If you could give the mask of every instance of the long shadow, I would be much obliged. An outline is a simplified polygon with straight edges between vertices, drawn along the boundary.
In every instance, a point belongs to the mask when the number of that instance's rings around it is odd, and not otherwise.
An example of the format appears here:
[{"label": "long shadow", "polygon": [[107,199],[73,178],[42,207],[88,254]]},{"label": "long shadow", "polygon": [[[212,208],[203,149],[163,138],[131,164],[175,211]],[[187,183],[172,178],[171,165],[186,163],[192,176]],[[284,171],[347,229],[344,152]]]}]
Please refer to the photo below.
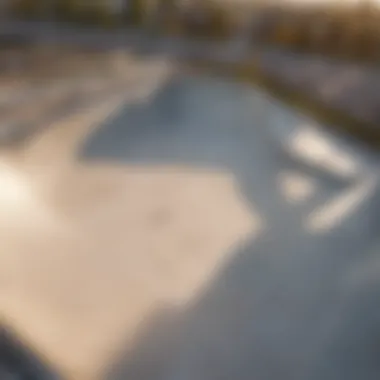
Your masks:
[{"label": "long shadow", "polygon": [[[379,272],[374,269],[380,257],[374,248],[378,239],[380,202],[377,192],[364,201],[351,217],[341,221],[337,227],[323,234],[311,234],[302,224],[305,208],[292,206],[284,201],[278,187],[277,174],[283,170],[294,169],[294,163],[286,161],[265,133],[268,112],[276,112],[275,106],[250,89],[230,83],[203,77],[179,77],[174,79],[148,104],[130,106],[90,139],[81,154],[82,159],[92,164],[98,160],[134,165],[152,165],[163,171],[162,164],[221,169],[233,174],[244,200],[265,219],[265,229],[259,237],[233,248],[230,261],[224,266],[202,294],[185,307],[160,311],[146,322],[143,333],[138,337],[132,351],[128,349],[111,363],[103,378],[112,380],[191,379],[205,380],[240,379],[335,379],[378,379],[380,375],[379,348],[380,321],[379,316]],[[333,196],[339,190],[327,181],[321,181],[325,194]]]},{"label": "long shadow", "polygon": [[380,95],[378,84],[380,80],[378,68],[363,64],[359,64],[302,54],[284,54],[280,51],[270,51],[262,54],[260,64],[263,70],[278,80],[296,91],[300,91],[315,100],[336,110],[340,110],[365,122],[372,123],[375,128],[378,123]]},{"label": "long shadow", "polygon": [[46,363],[46,361],[25,344],[17,334],[8,327],[0,325],[0,376],[1,380],[58,380],[60,379],[56,372]]}]

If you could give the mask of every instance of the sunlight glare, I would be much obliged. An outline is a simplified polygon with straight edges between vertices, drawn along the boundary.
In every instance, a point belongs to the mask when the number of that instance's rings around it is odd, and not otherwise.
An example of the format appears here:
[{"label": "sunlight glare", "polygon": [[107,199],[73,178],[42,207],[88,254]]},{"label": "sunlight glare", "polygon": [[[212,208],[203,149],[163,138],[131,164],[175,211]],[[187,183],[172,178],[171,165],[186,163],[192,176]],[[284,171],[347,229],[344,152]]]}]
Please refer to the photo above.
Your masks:
[{"label": "sunlight glare", "polygon": [[315,181],[311,178],[299,172],[295,171],[283,171],[278,174],[278,185],[281,192],[287,202],[294,204],[298,204],[303,203],[310,199],[314,195],[316,191],[316,186]]},{"label": "sunlight glare", "polygon": [[335,146],[320,133],[318,131],[305,127],[296,134],[294,136],[289,143],[290,151],[296,158],[301,159],[310,165],[315,166],[340,178],[349,180],[356,177],[360,171],[360,168],[356,160],[350,154]]},{"label": "sunlight glare", "polygon": [[306,224],[306,228],[313,233],[322,233],[330,230],[336,227],[356,211],[362,204],[362,203],[372,195],[376,189],[377,182],[376,178],[371,177],[352,186],[324,205],[311,213],[307,219]]}]

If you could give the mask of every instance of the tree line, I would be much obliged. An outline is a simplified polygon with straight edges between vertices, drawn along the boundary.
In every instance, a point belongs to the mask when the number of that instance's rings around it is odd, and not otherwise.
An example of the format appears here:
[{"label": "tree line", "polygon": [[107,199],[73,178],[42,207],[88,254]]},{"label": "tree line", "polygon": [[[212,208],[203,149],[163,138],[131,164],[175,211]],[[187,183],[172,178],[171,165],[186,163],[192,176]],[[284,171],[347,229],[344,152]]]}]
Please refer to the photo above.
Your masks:
[{"label": "tree line", "polygon": [[369,0],[363,0],[357,7],[329,6],[311,8],[270,6],[265,2],[256,1],[240,11],[237,6],[228,8],[222,0],[192,0],[185,3],[179,0],[14,0],[13,13],[20,17],[31,19],[43,19],[115,27],[122,25],[138,25],[157,28],[162,32],[213,38],[228,38],[237,34],[254,45],[260,44],[280,46],[295,50],[359,59],[380,59],[380,11]]}]

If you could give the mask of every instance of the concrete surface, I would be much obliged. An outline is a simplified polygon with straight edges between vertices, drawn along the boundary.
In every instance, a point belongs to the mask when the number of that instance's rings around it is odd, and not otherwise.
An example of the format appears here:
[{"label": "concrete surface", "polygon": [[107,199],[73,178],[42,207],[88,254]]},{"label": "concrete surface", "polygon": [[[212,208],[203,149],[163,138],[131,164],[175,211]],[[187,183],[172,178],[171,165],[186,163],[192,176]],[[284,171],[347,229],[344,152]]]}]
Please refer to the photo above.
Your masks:
[{"label": "concrete surface", "polygon": [[125,85],[125,92],[98,98],[90,106],[61,118],[22,144],[2,149],[0,164],[0,304],[2,317],[35,351],[37,356],[65,379],[149,380],[284,379],[379,379],[378,352],[379,253],[376,248],[379,234],[379,157],[353,142],[328,134],[320,135],[316,124],[252,88],[219,79],[178,73],[172,65],[162,64],[159,70],[145,69],[140,79]]}]

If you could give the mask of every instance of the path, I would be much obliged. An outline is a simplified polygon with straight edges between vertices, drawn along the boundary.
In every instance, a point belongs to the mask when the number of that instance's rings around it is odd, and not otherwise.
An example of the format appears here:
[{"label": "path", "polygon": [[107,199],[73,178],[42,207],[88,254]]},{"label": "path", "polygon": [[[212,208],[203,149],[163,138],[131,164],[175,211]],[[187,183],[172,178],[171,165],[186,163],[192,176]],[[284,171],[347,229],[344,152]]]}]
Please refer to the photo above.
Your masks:
[{"label": "path", "polygon": [[[142,68],[140,77],[133,70],[122,91],[107,92],[79,112],[70,112],[22,144],[2,149],[0,164],[0,246],[1,311],[6,320],[54,370],[69,379],[149,380],[154,379],[345,379],[378,379],[379,370],[377,356],[373,353],[379,325],[376,316],[379,285],[377,244],[379,224],[378,156],[355,143],[331,134],[322,136],[314,122],[294,112],[252,88],[217,79],[180,74],[171,63]],[[57,97],[78,87],[74,80],[67,89],[59,89]],[[7,122],[23,115],[19,114],[9,114]]]}]

